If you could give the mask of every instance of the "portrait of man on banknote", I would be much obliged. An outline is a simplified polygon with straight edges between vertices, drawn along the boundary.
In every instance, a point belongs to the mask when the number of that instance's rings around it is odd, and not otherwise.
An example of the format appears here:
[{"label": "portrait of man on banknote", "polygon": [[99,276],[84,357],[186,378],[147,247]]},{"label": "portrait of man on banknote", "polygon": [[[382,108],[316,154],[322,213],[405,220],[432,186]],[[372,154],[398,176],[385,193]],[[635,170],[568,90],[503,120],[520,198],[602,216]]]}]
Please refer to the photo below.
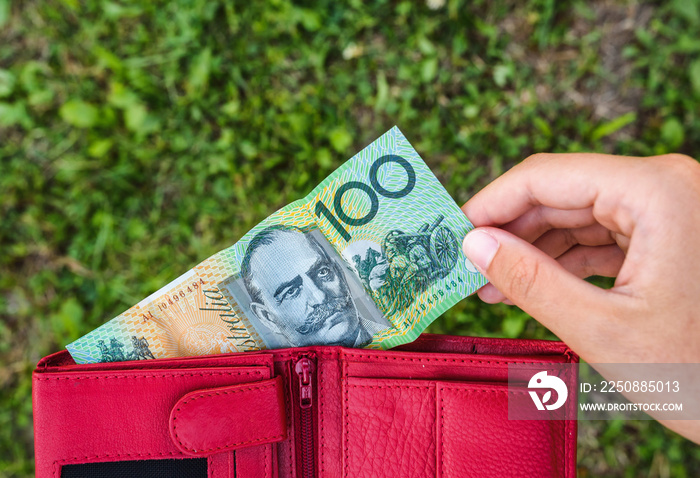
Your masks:
[{"label": "portrait of man on banknote", "polygon": [[305,231],[291,226],[275,225],[266,228],[255,235],[249,244],[242,262],[240,277],[250,298],[249,308],[262,325],[286,342],[285,346],[326,345],[341,345],[351,347],[359,347],[369,343],[373,334],[391,326],[387,320],[377,314],[370,318],[358,311],[358,302],[367,303],[357,296],[366,294],[359,284],[352,288],[349,269],[320,234],[314,235],[312,231]]}]

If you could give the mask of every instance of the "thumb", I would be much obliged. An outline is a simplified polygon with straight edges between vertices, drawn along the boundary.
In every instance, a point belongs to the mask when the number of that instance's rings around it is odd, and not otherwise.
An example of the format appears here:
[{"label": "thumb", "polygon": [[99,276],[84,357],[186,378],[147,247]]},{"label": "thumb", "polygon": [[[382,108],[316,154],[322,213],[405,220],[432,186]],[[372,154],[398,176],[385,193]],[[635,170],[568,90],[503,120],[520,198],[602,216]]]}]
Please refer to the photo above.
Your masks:
[{"label": "thumb", "polygon": [[466,256],[506,298],[539,321],[562,339],[586,326],[591,318],[603,315],[594,313],[607,302],[605,291],[573,275],[566,270],[555,260],[531,244],[503,230],[492,227],[479,227],[468,233],[464,240],[463,249]]}]

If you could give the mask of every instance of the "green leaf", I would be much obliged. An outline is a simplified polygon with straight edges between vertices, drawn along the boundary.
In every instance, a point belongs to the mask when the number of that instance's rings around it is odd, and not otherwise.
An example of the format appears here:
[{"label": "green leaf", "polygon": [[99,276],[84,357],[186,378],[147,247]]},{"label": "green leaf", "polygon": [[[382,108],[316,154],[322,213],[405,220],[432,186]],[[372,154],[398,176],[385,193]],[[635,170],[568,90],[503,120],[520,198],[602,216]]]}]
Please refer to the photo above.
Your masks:
[{"label": "green leaf", "polygon": [[649,48],[653,46],[655,42],[655,37],[647,29],[643,28],[637,28],[635,31],[635,35],[638,41],[644,45],[645,47]]},{"label": "green leaf", "polygon": [[258,153],[257,148],[250,141],[244,140],[240,142],[239,141],[238,145],[241,152],[246,158],[250,159],[255,157]]},{"label": "green leaf", "polygon": [[98,109],[94,106],[81,100],[70,100],[61,106],[59,113],[63,120],[72,125],[81,128],[89,128],[95,125],[98,119]]},{"label": "green leaf", "polygon": [[45,88],[42,76],[42,73],[46,73],[49,69],[46,64],[35,61],[28,61],[22,68],[19,74],[20,86],[30,94],[35,92],[44,90]]},{"label": "green leaf", "polygon": [[700,4],[694,0],[676,0],[672,2],[672,7],[675,12],[686,19],[691,25],[696,25],[700,20]]},{"label": "green leaf", "polygon": [[16,83],[16,79],[14,75],[8,70],[0,69],[0,99],[9,96],[12,92]]},{"label": "green leaf", "polygon": [[197,55],[192,62],[190,69],[186,86],[186,92],[189,97],[200,96],[206,91],[208,85],[212,58],[210,49],[206,48]]},{"label": "green leaf", "polygon": [[240,108],[240,102],[237,100],[233,100],[228,102],[221,107],[221,111],[225,114],[231,117],[235,117],[238,113]]},{"label": "green leaf", "polygon": [[140,8],[134,6],[126,7],[116,3],[108,1],[104,1],[102,5],[103,12],[107,18],[111,19],[116,20],[123,17],[134,17],[140,15],[142,12]]},{"label": "green leaf", "polygon": [[80,334],[80,327],[84,314],[84,310],[81,304],[73,297],[69,297],[64,299],[58,313],[51,317],[51,324],[54,334],[62,341],[69,341],[78,338]]},{"label": "green leaf", "polygon": [[0,102],[0,126],[13,126],[18,124],[28,129],[32,127],[32,121],[26,109],[24,102],[10,103],[6,103]]},{"label": "green leaf", "polygon": [[141,102],[128,107],[124,112],[124,122],[126,125],[126,129],[135,133],[148,134],[160,129],[160,124],[156,118],[148,114],[148,110]]},{"label": "green leaf", "polygon": [[496,85],[500,87],[504,87],[508,79],[512,77],[513,73],[513,65],[497,65],[494,69],[493,74],[493,78]]},{"label": "green leaf", "polygon": [[685,138],[684,129],[680,121],[676,117],[671,117],[665,121],[661,128],[661,139],[670,150],[677,150],[683,143]]},{"label": "green leaf", "polygon": [[326,148],[320,148],[315,152],[317,163],[322,167],[327,168],[331,168],[333,165],[332,155],[330,151]]},{"label": "green leaf", "polygon": [[592,131],[591,135],[592,141],[597,141],[604,137],[611,135],[622,128],[634,122],[637,116],[635,112],[631,112],[620,116],[608,122],[601,124]]},{"label": "green leaf", "polygon": [[400,3],[396,6],[396,14],[399,16],[406,16],[411,12],[412,8],[412,3],[409,1],[405,1]]},{"label": "green leaf", "polygon": [[386,106],[388,100],[389,94],[389,89],[388,85],[384,71],[380,70],[377,75],[377,91],[374,106],[375,111],[379,111],[383,110]]},{"label": "green leaf", "polygon": [[502,329],[505,336],[511,338],[515,338],[519,336],[522,332],[526,324],[527,316],[518,314],[520,315],[512,315],[505,318],[502,322]]},{"label": "green leaf", "polygon": [[233,130],[228,128],[224,128],[221,132],[219,139],[215,143],[217,149],[224,150],[230,148],[234,142],[235,135]]},{"label": "green leaf", "polygon": [[352,137],[347,130],[341,127],[335,127],[329,134],[329,139],[332,146],[335,150],[341,153],[348,153],[348,149],[352,143]]},{"label": "green leaf", "polygon": [[53,90],[41,90],[30,93],[28,97],[28,101],[29,105],[34,106],[40,106],[45,105],[52,102],[55,96]]},{"label": "green leaf", "polygon": [[312,9],[299,9],[298,12],[300,21],[303,26],[306,30],[311,32],[316,31],[321,27],[322,23],[320,14],[316,11]]},{"label": "green leaf", "polygon": [[74,11],[78,11],[81,5],[80,4],[78,0],[62,0],[63,5],[64,5]]},{"label": "green leaf", "polygon": [[423,81],[427,83],[433,81],[437,73],[438,67],[438,61],[437,57],[433,57],[427,59],[422,62],[421,71],[421,77]]},{"label": "green leaf", "polygon": [[106,155],[113,146],[113,141],[110,139],[101,139],[92,143],[88,149],[88,154],[92,157],[96,158],[100,158]]},{"label": "green leaf", "polygon": [[10,11],[10,0],[0,0],[0,29],[9,21],[11,12]]},{"label": "green leaf", "polygon": [[700,96],[700,59],[694,61],[689,65],[688,72],[689,76],[692,87],[696,95]]},{"label": "green leaf", "polygon": [[474,104],[469,104],[471,105],[466,105],[463,109],[463,114],[465,118],[472,119],[478,116],[479,112],[480,111],[478,106]]},{"label": "green leaf", "polygon": [[696,35],[692,35],[682,34],[676,43],[675,48],[678,53],[693,53],[700,52],[700,39]]},{"label": "green leaf", "polygon": [[98,58],[98,66],[101,68],[109,68],[116,72],[120,72],[123,68],[120,58],[108,50],[99,45],[97,45],[93,48],[92,53]]},{"label": "green leaf", "polygon": [[536,128],[546,137],[552,137],[552,131],[548,123],[541,117],[538,116],[533,118],[533,123]]},{"label": "green leaf", "polygon": [[110,91],[107,98],[108,103],[118,108],[128,108],[141,102],[136,94],[120,82],[112,82],[110,85]]},{"label": "green leaf", "polygon": [[141,131],[146,121],[148,113],[146,107],[142,104],[139,103],[131,105],[125,109],[125,124],[128,130],[135,132]]},{"label": "green leaf", "polygon": [[434,56],[436,52],[436,48],[434,47],[433,43],[424,36],[419,36],[417,43],[418,48],[421,52],[423,54],[427,56]]}]

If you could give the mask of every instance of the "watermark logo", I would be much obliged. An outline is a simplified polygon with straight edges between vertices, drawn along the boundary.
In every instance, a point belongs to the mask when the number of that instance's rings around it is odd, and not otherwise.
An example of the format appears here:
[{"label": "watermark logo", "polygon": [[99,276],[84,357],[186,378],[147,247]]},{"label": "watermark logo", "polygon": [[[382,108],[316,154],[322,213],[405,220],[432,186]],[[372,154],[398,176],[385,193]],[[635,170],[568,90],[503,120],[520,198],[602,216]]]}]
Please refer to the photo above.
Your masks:
[{"label": "watermark logo", "polygon": [[673,364],[635,363],[614,364],[597,363],[594,367],[586,363],[508,363],[508,420],[700,420],[700,363]]},{"label": "watermark logo", "polygon": [[[555,410],[560,408],[565,402],[568,396],[568,390],[565,382],[558,377],[550,375],[545,371],[541,371],[532,376],[528,384],[528,389],[549,389],[541,399],[536,391],[530,390],[529,393],[534,403],[538,410]],[[552,390],[556,391],[557,395],[557,400],[551,404],[546,404],[552,397]]]}]

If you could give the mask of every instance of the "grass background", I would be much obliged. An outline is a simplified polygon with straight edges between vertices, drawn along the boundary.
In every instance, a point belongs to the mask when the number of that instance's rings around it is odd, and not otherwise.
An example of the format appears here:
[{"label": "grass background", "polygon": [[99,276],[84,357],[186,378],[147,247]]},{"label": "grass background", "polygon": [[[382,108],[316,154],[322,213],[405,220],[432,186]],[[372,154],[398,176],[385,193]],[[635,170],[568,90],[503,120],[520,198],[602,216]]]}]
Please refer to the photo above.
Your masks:
[{"label": "grass background", "polygon": [[[638,155],[680,151],[698,158],[700,149],[700,0],[645,2],[525,0],[521,1],[268,1],[0,1],[0,477],[32,476],[31,370],[40,357],[57,350],[106,321],[210,255],[226,247],[276,209],[300,197],[352,155],[396,123],[459,204],[504,171],[533,152],[592,151]],[[700,448],[653,422],[580,422],[579,476],[700,476]],[[432,326],[432,332],[551,339],[551,334],[517,308],[484,305],[472,297],[455,306]]]}]

